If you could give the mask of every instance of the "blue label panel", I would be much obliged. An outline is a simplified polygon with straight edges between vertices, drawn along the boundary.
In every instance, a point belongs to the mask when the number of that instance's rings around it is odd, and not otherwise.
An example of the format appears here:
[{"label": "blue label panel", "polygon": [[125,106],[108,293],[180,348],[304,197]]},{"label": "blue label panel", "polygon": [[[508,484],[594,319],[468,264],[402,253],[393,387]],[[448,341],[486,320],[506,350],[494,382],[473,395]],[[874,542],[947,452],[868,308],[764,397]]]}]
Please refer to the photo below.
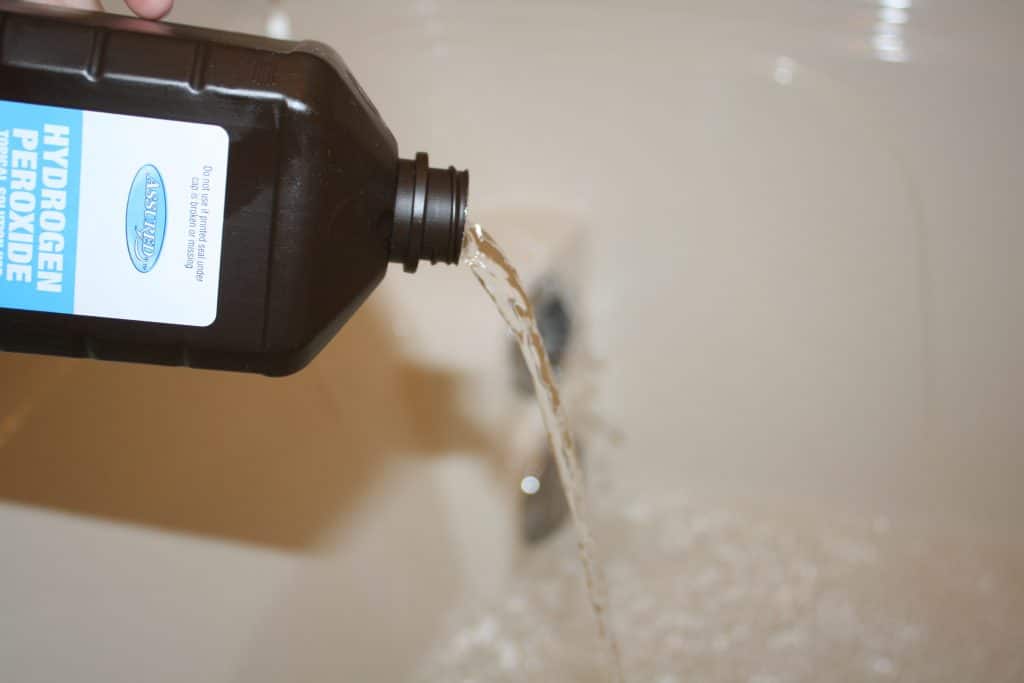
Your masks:
[{"label": "blue label panel", "polygon": [[5,101],[0,101],[0,308],[6,308],[70,314],[74,312],[75,279],[82,144],[83,114],[77,110]]}]

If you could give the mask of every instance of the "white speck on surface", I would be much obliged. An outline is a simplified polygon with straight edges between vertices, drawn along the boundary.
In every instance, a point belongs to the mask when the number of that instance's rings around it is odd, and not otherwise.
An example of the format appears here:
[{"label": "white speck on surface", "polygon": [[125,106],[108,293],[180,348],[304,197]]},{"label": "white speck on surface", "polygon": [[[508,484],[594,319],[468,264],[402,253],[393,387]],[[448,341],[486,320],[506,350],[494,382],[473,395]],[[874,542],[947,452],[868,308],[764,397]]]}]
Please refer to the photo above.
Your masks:
[{"label": "white speck on surface", "polygon": [[506,641],[499,644],[499,666],[506,671],[512,671],[518,668],[520,660],[518,651],[515,645]]},{"label": "white speck on surface", "polygon": [[775,592],[774,598],[779,607],[783,609],[790,608],[794,602],[794,593],[788,586],[782,585]]},{"label": "white speck on surface", "polygon": [[493,641],[498,631],[498,623],[494,617],[487,617],[482,620],[472,632],[471,637],[475,643],[489,643]]},{"label": "white speck on surface", "polygon": [[528,475],[523,477],[520,483],[520,488],[523,493],[527,495],[533,495],[540,491],[541,486],[540,481],[536,476]]},{"label": "white speck on surface", "polygon": [[875,674],[881,676],[891,676],[895,674],[896,670],[895,664],[887,657],[874,657],[870,663],[870,670]]},{"label": "white speck on surface", "polygon": [[796,68],[796,63],[791,57],[781,56],[776,59],[773,73],[773,77],[776,83],[783,86],[789,86],[793,81]]},{"label": "white speck on surface", "polygon": [[654,598],[650,596],[643,596],[634,601],[631,606],[631,610],[635,613],[642,613],[650,611],[654,609],[656,605]]},{"label": "white speck on surface", "polygon": [[907,23],[909,19],[909,15],[907,11],[903,9],[884,7],[879,12],[879,17],[880,21],[891,24],[903,24]]},{"label": "white speck on surface", "polygon": [[693,584],[697,589],[708,589],[719,581],[720,576],[718,570],[714,568],[708,568],[694,579]]},{"label": "white speck on surface", "polygon": [[806,634],[801,628],[791,628],[782,631],[771,637],[768,642],[770,648],[774,650],[798,648],[806,643],[808,639]]},{"label": "white speck on surface", "polygon": [[877,550],[871,545],[857,539],[837,537],[826,539],[825,550],[834,558],[853,565],[862,564],[874,564],[877,560]]},{"label": "white speck on surface", "polygon": [[907,624],[900,627],[897,633],[898,640],[904,643],[913,643],[919,641],[923,637],[922,629],[918,626],[911,624]]},{"label": "white speck on surface", "polygon": [[908,0],[882,0],[872,39],[872,43],[877,57],[880,61],[897,63],[907,61],[908,57],[904,40],[904,28],[908,24],[910,17],[908,10],[911,4]]},{"label": "white speck on surface", "polygon": [[638,524],[643,524],[650,521],[653,512],[650,506],[642,502],[638,502],[627,507],[624,514],[627,519],[632,522]]},{"label": "white speck on surface", "polygon": [[861,625],[855,607],[844,593],[836,593],[824,597],[817,603],[817,623],[826,635],[839,640],[847,640],[855,638],[859,634]]},{"label": "white speck on surface", "polygon": [[506,602],[506,610],[511,613],[515,614],[523,612],[526,609],[527,605],[526,601],[520,596],[511,596]]},{"label": "white speck on surface", "polygon": [[289,13],[282,7],[275,3],[272,7],[268,15],[265,30],[267,35],[272,38],[285,40],[292,38],[292,25]]},{"label": "white speck on surface", "polygon": [[812,583],[816,581],[819,573],[818,569],[815,565],[805,561],[798,561],[795,566],[795,571],[798,577],[803,581],[808,583]]}]

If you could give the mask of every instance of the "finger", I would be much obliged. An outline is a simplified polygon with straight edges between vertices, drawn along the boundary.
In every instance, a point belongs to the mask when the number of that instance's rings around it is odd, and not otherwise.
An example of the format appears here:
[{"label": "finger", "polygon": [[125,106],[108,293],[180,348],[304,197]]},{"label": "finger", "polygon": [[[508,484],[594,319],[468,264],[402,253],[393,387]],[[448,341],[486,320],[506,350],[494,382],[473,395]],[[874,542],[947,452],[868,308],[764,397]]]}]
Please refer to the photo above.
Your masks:
[{"label": "finger", "polygon": [[141,17],[148,19],[159,19],[163,17],[170,11],[173,4],[173,0],[126,0],[126,4],[137,14]]}]

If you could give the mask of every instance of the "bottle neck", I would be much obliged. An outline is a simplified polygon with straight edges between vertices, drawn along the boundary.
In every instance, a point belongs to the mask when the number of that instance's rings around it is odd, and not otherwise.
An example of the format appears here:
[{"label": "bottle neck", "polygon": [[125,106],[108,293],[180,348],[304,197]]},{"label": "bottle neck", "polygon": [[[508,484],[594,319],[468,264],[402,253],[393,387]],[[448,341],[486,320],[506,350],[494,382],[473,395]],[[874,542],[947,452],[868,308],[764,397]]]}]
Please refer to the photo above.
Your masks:
[{"label": "bottle neck", "polygon": [[414,160],[399,159],[397,188],[389,258],[391,262],[402,263],[406,272],[415,272],[420,262],[458,264],[461,255],[468,201],[469,173],[451,167],[444,169],[430,167],[427,153],[418,153]]}]

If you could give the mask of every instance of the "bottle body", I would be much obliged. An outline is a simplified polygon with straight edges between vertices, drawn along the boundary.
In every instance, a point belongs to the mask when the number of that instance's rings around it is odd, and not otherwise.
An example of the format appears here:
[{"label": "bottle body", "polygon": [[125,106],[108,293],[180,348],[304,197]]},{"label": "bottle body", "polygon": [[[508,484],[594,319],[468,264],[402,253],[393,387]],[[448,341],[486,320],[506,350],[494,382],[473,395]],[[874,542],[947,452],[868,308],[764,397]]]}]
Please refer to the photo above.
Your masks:
[{"label": "bottle body", "polygon": [[[111,193],[105,210],[89,213],[81,207],[77,273],[64,272],[67,288],[79,283],[74,309],[38,305],[35,310],[13,307],[0,296],[0,349],[286,375],[303,367],[353,313],[385,275],[394,214],[398,161],[396,141],[334,51],[315,43],[293,43],[99,14],[61,11],[0,2],[0,100],[12,108],[11,121],[0,123],[9,136],[9,164],[37,165],[37,203],[44,205],[46,143],[63,141],[49,132],[69,130],[43,121],[33,141],[17,116],[46,118],[58,110],[82,113],[80,205],[91,206],[96,194]],[[161,163],[140,162],[148,145],[156,156],[178,154],[182,171],[161,171]],[[33,267],[40,268],[41,250],[44,219],[36,212]],[[91,238],[121,242],[90,256]],[[17,260],[30,258],[15,248],[0,288]],[[151,281],[161,276],[184,285],[157,287]],[[8,211],[7,246],[14,236]],[[106,177],[93,177],[105,168],[117,168]],[[27,158],[34,141],[38,161]],[[200,248],[205,262],[198,274]]]}]

